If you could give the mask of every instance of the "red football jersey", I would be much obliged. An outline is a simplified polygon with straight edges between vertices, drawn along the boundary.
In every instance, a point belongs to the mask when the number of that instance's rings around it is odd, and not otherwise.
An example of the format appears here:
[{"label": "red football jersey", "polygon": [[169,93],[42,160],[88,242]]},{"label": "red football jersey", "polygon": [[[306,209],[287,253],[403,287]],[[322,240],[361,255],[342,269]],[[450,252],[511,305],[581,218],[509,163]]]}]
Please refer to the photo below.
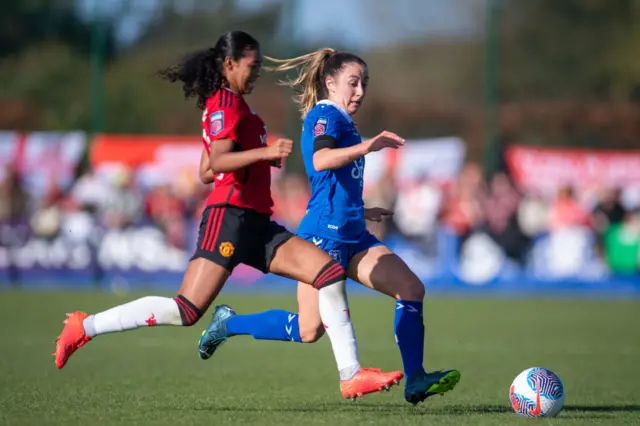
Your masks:
[{"label": "red football jersey", "polygon": [[[203,134],[203,142],[208,153],[210,152],[210,144],[216,143],[216,140],[230,139],[235,142],[234,151],[254,149],[265,146],[267,139],[267,129],[260,117],[251,110],[243,98],[227,89],[221,89],[208,99],[202,116]],[[271,179],[270,165],[268,161],[260,161],[235,172],[219,173],[214,176],[214,187],[207,200],[207,205],[230,205],[252,209],[261,213],[272,214]]]}]

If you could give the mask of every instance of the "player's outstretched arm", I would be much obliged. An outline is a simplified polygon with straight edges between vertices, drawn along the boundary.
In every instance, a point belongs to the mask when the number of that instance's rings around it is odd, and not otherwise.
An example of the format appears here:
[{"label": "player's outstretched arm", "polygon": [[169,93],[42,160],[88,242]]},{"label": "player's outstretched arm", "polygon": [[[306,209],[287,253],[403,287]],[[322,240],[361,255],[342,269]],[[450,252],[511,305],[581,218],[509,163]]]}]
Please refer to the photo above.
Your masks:
[{"label": "player's outstretched arm", "polygon": [[345,148],[333,148],[329,142],[330,137],[327,139],[326,148],[319,149],[314,153],[313,160],[315,171],[332,170],[342,167],[362,157],[371,152],[379,151],[385,148],[396,149],[405,144],[405,140],[396,134],[388,131],[383,131],[378,135],[360,144]]},{"label": "player's outstretched arm", "polygon": [[288,139],[279,139],[273,144],[269,146],[235,152],[233,151],[234,141],[230,139],[225,139],[221,140],[217,140],[210,145],[210,154],[209,156],[211,169],[214,174],[231,172],[239,170],[259,161],[270,161],[287,158],[291,153],[293,142]]},{"label": "player's outstretched arm", "polygon": [[363,143],[346,148],[325,148],[318,150],[314,153],[313,160],[314,168],[318,171],[331,170],[339,168],[351,163],[356,160],[364,156],[368,153],[366,146]]}]

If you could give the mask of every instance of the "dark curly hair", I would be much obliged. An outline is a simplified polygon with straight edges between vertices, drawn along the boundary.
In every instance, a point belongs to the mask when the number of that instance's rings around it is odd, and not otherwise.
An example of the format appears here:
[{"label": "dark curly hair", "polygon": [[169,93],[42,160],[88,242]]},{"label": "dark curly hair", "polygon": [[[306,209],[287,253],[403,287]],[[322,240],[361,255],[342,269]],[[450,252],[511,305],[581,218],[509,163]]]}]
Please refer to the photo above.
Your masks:
[{"label": "dark curly hair", "polygon": [[198,109],[204,109],[208,98],[225,85],[222,69],[225,58],[230,57],[234,60],[240,59],[246,50],[259,49],[259,43],[250,35],[241,31],[231,31],[220,36],[214,47],[196,51],[186,55],[178,65],[158,71],[159,77],[172,82],[181,81],[185,98],[197,96],[197,105]]}]

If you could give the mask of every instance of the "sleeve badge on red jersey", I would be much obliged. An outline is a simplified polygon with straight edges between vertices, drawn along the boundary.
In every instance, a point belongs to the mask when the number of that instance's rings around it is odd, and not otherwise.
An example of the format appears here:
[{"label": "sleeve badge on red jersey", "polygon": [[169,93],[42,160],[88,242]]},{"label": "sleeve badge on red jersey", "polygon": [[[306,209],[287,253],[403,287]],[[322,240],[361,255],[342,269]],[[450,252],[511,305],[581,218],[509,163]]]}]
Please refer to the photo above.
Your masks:
[{"label": "sleeve badge on red jersey", "polygon": [[317,120],[315,125],[314,126],[314,134],[316,137],[322,135],[326,132],[327,123],[327,119],[323,117],[322,117]]},{"label": "sleeve badge on red jersey", "polygon": [[209,132],[211,136],[215,136],[221,132],[224,128],[224,111],[217,111],[209,116]]}]

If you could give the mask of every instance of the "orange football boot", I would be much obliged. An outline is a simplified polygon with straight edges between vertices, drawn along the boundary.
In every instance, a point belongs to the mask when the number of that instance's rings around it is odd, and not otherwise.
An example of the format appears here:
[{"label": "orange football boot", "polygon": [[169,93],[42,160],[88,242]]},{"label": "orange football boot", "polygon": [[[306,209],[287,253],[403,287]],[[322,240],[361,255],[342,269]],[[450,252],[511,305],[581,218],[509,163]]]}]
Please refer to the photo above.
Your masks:
[{"label": "orange football boot", "polygon": [[62,369],[67,362],[70,356],[79,348],[92,339],[85,332],[83,325],[83,320],[89,316],[82,312],[77,311],[66,315],[67,319],[63,320],[65,325],[61,333],[56,342],[55,360],[57,368]]},{"label": "orange football boot", "polygon": [[374,368],[361,368],[359,372],[350,380],[340,381],[340,385],[342,396],[346,399],[354,400],[357,398],[362,398],[367,394],[389,390],[391,386],[398,384],[404,376],[401,371],[384,372],[380,369]]}]

